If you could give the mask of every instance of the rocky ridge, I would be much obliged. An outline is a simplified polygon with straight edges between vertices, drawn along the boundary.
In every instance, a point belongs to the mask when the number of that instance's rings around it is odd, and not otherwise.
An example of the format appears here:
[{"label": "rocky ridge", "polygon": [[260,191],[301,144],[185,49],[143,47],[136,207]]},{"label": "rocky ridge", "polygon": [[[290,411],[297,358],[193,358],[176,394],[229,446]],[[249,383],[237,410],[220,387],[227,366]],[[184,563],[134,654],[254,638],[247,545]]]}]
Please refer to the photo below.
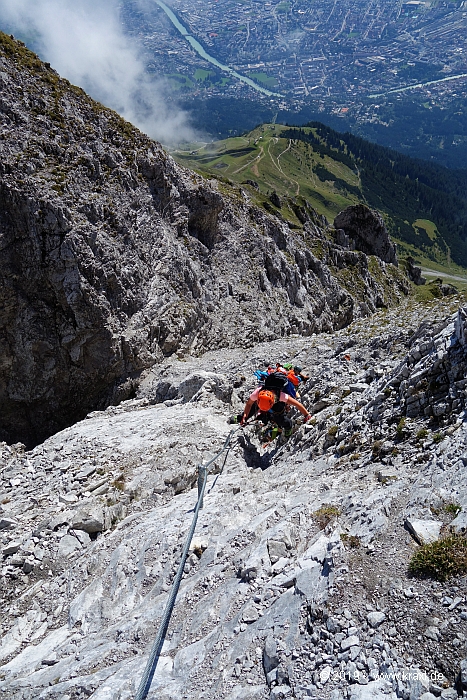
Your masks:
[{"label": "rocky ridge", "polygon": [[[0,535],[3,556],[0,697],[23,700],[33,697],[60,700],[132,698],[141,676],[191,519],[196,496],[196,465],[219,450],[229,429],[226,418],[241,406],[253,385],[252,371],[266,361],[290,359],[310,371],[301,397],[314,414],[312,424],[303,426],[283,446],[262,451],[253,427],[237,433],[223,473],[212,474],[182,585],[149,697],[240,700],[316,697],[325,700],[458,698],[467,688],[467,578],[459,575],[445,583],[409,577],[408,562],[420,543],[450,530],[465,532],[467,437],[464,406],[465,388],[458,385],[458,368],[467,366],[465,312],[456,312],[461,297],[423,307],[412,302],[333,333],[307,338],[296,336],[246,348],[211,351],[198,358],[169,358],[147,371],[136,398],[92,415],[27,452],[22,445],[2,445]],[[432,392],[427,386],[416,413],[408,402],[424,377],[443,377]]]},{"label": "rocky ridge", "polygon": [[[60,77],[19,42],[0,33],[0,149],[0,358],[0,436],[11,444],[19,440],[31,446],[86,415],[91,410],[134,397],[141,373],[170,354],[196,354],[212,348],[235,347],[297,333],[304,335],[336,329],[401,299],[409,290],[408,278],[394,265],[349,248],[311,207],[300,208],[302,227],[291,229],[284,221],[254,206],[245,190],[217,180],[208,180],[177,165],[162,147]],[[366,231],[382,229],[377,215],[366,210]]]}]

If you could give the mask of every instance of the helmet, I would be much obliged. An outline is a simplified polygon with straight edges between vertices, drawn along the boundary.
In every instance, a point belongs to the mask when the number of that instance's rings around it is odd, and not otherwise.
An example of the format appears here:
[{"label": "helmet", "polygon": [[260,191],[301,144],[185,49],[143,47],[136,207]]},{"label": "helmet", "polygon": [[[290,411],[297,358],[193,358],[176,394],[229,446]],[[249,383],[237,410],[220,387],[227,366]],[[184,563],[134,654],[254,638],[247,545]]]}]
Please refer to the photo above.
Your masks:
[{"label": "helmet", "polygon": [[267,411],[272,408],[272,407],[276,402],[276,397],[273,391],[263,389],[259,392],[258,399],[258,406],[261,411]]},{"label": "helmet", "polygon": [[293,371],[294,369],[295,374],[299,375],[302,371],[302,367],[298,366],[294,366]]}]

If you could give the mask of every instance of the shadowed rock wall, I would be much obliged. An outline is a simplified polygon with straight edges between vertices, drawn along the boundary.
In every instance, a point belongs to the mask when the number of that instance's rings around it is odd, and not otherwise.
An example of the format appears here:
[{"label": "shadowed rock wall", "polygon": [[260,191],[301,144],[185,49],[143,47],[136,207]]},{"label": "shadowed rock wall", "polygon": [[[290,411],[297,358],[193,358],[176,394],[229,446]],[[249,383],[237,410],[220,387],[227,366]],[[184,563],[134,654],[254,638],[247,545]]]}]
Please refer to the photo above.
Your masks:
[{"label": "shadowed rock wall", "polygon": [[293,233],[284,222],[257,209],[242,190],[208,180],[180,167],[157,144],[60,77],[19,43],[0,35],[1,106],[0,219],[0,439],[34,444],[95,409],[132,396],[141,372],[171,353],[200,353],[210,348],[231,347],[296,333],[307,334],[343,327],[354,318],[394,301],[408,290],[407,281],[394,267],[353,251],[344,251],[333,243],[325,229],[310,221]]},{"label": "shadowed rock wall", "polygon": [[375,255],[385,262],[398,265],[396,247],[391,241],[383,219],[379,213],[370,209],[362,204],[348,207],[337,216],[334,221],[334,225],[337,230],[343,230],[348,239],[352,247],[369,255]]}]

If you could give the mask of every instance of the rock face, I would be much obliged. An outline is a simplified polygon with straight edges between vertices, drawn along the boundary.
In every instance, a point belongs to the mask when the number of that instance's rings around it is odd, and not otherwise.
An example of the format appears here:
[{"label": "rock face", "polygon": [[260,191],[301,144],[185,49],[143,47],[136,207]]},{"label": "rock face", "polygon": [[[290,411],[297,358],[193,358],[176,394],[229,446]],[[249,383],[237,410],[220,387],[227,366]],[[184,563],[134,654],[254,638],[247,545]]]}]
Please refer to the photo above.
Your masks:
[{"label": "rock face", "polygon": [[423,277],[421,273],[421,268],[415,265],[415,261],[412,256],[408,256],[406,260],[407,273],[410,279],[418,286],[426,284],[426,278]]},{"label": "rock face", "polygon": [[[423,335],[451,325],[453,301],[443,299],[427,307],[411,303],[353,323],[349,328],[318,336],[285,338],[252,346],[209,351],[201,357],[167,358],[147,371],[136,398],[97,412],[27,452],[22,445],[0,445],[0,698],[7,700],[133,700],[166,603],[196,503],[197,464],[208,461],[222,446],[231,428],[226,419],[244,403],[254,385],[253,371],[265,360],[290,361],[303,367],[311,378],[300,387],[301,399],[310,409],[323,397],[327,401],[282,447],[263,449],[254,426],[236,431],[223,471],[220,459],[211,475],[169,628],[148,697],[170,700],[271,700],[320,698],[324,700],[453,698],[466,687],[467,581],[464,574],[443,583],[408,576],[408,563],[418,547],[403,522],[441,520],[446,528],[461,526],[460,515],[467,513],[467,430],[462,406],[442,416],[406,418],[403,432],[398,428],[401,412],[396,387],[383,391]],[[384,408],[373,421],[373,410],[382,394]],[[396,477],[381,481],[377,474],[383,470]]]},{"label": "rock face", "polygon": [[392,266],[354,251],[346,251],[329,241],[325,229],[307,216],[302,229],[291,231],[283,221],[254,207],[243,190],[205,179],[176,165],[162,148],[59,76],[23,46],[0,34],[1,129],[0,200],[0,436],[12,443],[19,440],[31,445],[96,409],[132,396],[142,371],[173,353],[198,353],[210,348],[229,347],[299,333],[307,335],[348,325],[352,320],[398,300],[408,291],[407,279]]},{"label": "rock face", "polygon": [[[466,404],[466,387],[467,359],[465,341],[467,330],[467,320],[466,308],[461,308],[454,316],[434,326],[427,322],[421,325],[411,340],[411,347],[406,357],[395,370],[387,383],[381,385],[381,392],[390,392],[395,391],[401,416],[412,418],[421,415],[437,418],[448,415],[453,411],[461,410]],[[372,402],[371,412],[374,420],[380,420],[384,410],[383,393]]]},{"label": "rock face", "polygon": [[387,229],[381,216],[378,212],[374,211],[363,205],[355,205],[347,208],[343,211],[335,218],[334,223],[335,228],[343,230],[345,234],[349,239],[351,247],[361,251],[369,255],[375,255],[385,262],[397,265],[397,260],[396,247],[391,241]]}]

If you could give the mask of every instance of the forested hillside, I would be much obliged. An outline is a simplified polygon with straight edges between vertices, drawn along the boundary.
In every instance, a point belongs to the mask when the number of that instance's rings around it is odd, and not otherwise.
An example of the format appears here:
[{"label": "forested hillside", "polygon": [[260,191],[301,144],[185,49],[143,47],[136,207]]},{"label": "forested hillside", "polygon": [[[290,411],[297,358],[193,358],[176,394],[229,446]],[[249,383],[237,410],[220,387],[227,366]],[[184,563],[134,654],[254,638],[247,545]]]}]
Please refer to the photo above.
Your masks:
[{"label": "forested hillside", "polygon": [[318,122],[311,122],[303,129],[292,128],[282,133],[283,137],[302,140],[311,144],[314,150],[341,161],[350,167],[357,166],[360,173],[362,192],[369,205],[390,214],[393,221],[393,235],[416,246],[432,247],[433,242],[423,228],[418,227],[418,233],[409,222],[415,217],[434,221],[445,242],[450,247],[452,260],[462,265],[467,265],[467,170],[455,171],[407,156],[364,140],[349,133],[341,134]]},{"label": "forested hillside", "polygon": [[[236,182],[249,189],[252,196],[264,207],[289,221],[292,227],[301,225],[295,214],[297,206],[310,205],[331,222],[339,211],[352,204],[363,202],[384,213],[389,232],[401,244],[401,252],[413,255],[423,264],[435,263],[449,268],[452,263],[467,268],[467,170],[451,170],[433,163],[411,158],[348,133],[342,134],[319,122],[311,122],[301,128],[276,124],[263,124],[242,136],[204,145],[200,149],[175,153],[176,158],[185,164],[217,178]],[[284,198],[280,207],[271,196],[274,192]]]}]

